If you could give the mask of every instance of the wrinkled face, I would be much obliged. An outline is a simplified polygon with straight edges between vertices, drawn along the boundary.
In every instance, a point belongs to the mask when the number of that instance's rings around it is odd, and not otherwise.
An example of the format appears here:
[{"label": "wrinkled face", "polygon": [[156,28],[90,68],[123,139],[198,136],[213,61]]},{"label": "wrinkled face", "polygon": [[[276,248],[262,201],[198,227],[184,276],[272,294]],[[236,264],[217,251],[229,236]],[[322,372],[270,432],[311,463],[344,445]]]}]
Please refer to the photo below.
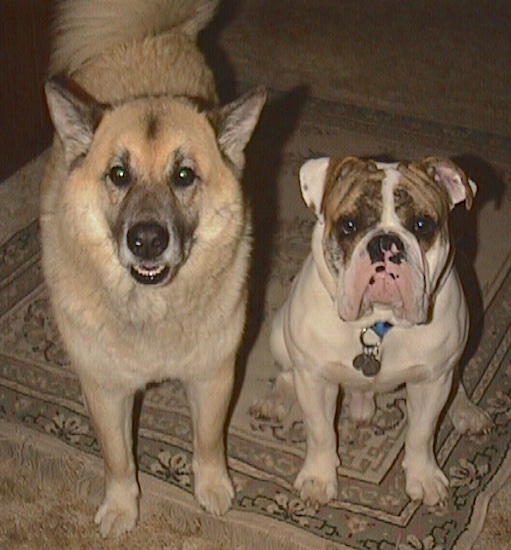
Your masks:
[{"label": "wrinkled face", "polygon": [[172,280],[194,251],[210,253],[218,249],[215,244],[222,241],[224,254],[240,236],[246,224],[245,208],[238,179],[243,167],[244,158],[243,151],[254,129],[265,99],[264,90],[257,90],[222,108],[202,113],[189,100],[164,96],[135,99],[114,107],[103,107],[90,98],[84,99],[58,82],[50,81],[46,88],[50,113],[63,146],[68,175],[62,190],[69,229],[94,246],[94,257],[107,264],[114,254],[118,265],[137,283],[143,285],[160,285]]},{"label": "wrinkled face", "polygon": [[[301,169],[302,188],[306,201],[315,208],[323,226],[321,249],[329,273],[336,282],[336,300],[340,318],[351,322],[370,317],[405,325],[427,322],[432,296],[450,258],[448,215],[451,199],[448,189],[442,185],[426,165],[410,163],[386,164],[349,158],[342,161],[329,161],[321,166],[319,161],[312,161],[314,170]],[[324,180],[322,190],[314,196],[314,182],[317,177]]]}]

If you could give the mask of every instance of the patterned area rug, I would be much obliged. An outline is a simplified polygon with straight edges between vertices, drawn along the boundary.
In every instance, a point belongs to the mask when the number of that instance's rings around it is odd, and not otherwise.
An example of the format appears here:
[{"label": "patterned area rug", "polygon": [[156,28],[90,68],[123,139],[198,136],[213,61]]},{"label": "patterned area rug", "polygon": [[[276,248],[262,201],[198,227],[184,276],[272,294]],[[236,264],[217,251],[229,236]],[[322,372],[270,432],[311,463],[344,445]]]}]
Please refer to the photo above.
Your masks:
[{"label": "patterned area rug", "polygon": [[[402,389],[379,397],[377,414],[370,426],[358,427],[346,420],[341,409],[339,421],[341,467],[339,498],[330,505],[317,510],[300,500],[291,485],[304,457],[304,433],[298,409],[282,425],[256,421],[247,413],[252,400],[266,390],[268,378],[276,374],[267,346],[268,322],[285,296],[294,275],[308,252],[312,221],[306,212],[282,220],[273,243],[269,274],[265,286],[265,304],[258,335],[245,363],[240,365],[240,388],[229,431],[228,446],[229,463],[237,490],[235,513],[255,528],[278,548],[338,548],[422,550],[470,546],[480,527],[488,499],[511,469],[508,453],[511,433],[511,273],[499,276],[497,287],[487,295],[484,316],[476,320],[473,331],[476,351],[467,363],[463,375],[469,393],[492,417],[497,428],[485,437],[459,437],[447,419],[442,423],[437,442],[438,460],[452,482],[448,507],[434,510],[411,502],[404,492],[404,477],[400,466],[406,415]],[[81,400],[79,384],[69,366],[49,311],[47,293],[42,280],[37,222],[33,221],[13,234],[0,248],[0,418],[57,439],[80,451],[98,456],[100,452]],[[142,407],[138,445],[138,458],[140,470],[179,489],[188,503],[192,488],[190,419],[182,385],[172,381],[147,391]],[[243,529],[238,522],[231,525],[227,515],[222,528]],[[245,546],[259,548],[256,542]]]}]

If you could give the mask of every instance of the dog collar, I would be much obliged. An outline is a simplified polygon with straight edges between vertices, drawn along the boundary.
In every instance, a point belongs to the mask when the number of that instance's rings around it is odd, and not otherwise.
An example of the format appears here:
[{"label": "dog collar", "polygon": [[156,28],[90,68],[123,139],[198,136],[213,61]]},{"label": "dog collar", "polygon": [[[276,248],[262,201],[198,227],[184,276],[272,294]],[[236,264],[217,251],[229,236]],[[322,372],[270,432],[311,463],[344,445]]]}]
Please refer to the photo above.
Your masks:
[{"label": "dog collar", "polygon": [[[360,336],[360,340],[363,348],[362,352],[354,358],[353,363],[354,368],[362,372],[365,376],[370,377],[376,376],[379,372],[381,368],[381,363],[378,357],[380,346],[384,337],[393,326],[391,323],[385,322],[378,322],[369,327],[362,329]],[[378,337],[377,341],[372,343],[367,339],[367,335],[370,330]]]},{"label": "dog collar", "polygon": [[378,322],[369,327],[369,329],[376,333],[382,340],[384,336],[385,336],[394,325],[390,323],[386,322]]}]

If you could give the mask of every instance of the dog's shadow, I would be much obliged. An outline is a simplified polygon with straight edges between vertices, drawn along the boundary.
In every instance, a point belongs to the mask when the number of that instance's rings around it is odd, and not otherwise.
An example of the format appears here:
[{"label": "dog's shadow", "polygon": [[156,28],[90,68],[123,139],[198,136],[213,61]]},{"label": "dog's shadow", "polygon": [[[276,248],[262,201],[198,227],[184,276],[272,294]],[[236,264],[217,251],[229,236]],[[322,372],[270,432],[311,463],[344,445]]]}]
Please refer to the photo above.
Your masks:
[{"label": "dog's shadow", "polygon": [[[475,261],[480,245],[478,228],[485,223],[482,211],[485,204],[492,203],[499,209],[505,193],[506,186],[502,178],[491,164],[479,157],[472,155],[461,155],[452,159],[479,188],[472,209],[467,211],[461,206],[453,210],[450,221],[451,231],[456,252],[455,263],[466,298],[470,319],[470,324],[468,340],[460,362],[452,393],[453,397],[463,371],[480,346],[484,328],[485,316],[485,309],[482,289],[475,268]],[[473,388],[466,388],[469,394]]]},{"label": "dog's shadow", "polygon": [[478,189],[473,208],[467,212],[463,207],[456,208],[451,214],[451,229],[456,251],[456,265],[467,300],[471,322],[471,328],[468,343],[464,355],[463,364],[473,355],[479,345],[484,324],[484,307],[482,290],[475,271],[475,261],[480,245],[478,229],[485,222],[481,212],[485,204],[494,202],[496,209],[500,208],[504,195],[506,187],[501,177],[489,163],[478,157],[471,155],[464,155],[453,158],[454,162],[460,166],[467,176],[477,184]]},{"label": "dog's shadow", "polygon": [[253,245],[251,267],[249,279],[249,301],[246,329],[239,356],[232,406],[233,410],[239,396],[245,377],[248,356],[257,338],[264,320],[264,310],[267,284],[269,279],[278,221],[278,192],[277,180],[284,161],[284,149],[286,144],[298,125],[300,115],[308,95],[308,87],[296,87],[288,92],[276,93],[269,93],[268,101],[264,109],[255,134],[247,149],[247,163],[244,176],[244,188],[251,206],[253,225]]}]

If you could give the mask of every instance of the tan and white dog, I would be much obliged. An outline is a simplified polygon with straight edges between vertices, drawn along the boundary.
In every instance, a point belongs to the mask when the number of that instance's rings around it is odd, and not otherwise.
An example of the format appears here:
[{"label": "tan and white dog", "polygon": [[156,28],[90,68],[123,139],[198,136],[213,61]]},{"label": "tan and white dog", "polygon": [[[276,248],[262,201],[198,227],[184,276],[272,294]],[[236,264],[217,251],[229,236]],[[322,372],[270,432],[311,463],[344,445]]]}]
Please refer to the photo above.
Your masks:
[{"label": "tan and white dog", "polygon": [[[252,414],[281,420],[287,415],[297,396],[304,418],[307,446],[305,462],[295,482],[302,499],[322,504],[336,497],[338,485],[336,469],[339,464],[334,422],[339,384],[343,387],[349,402],[350,415],[357,421],[369,422],[375,411],[375,394],[406,384],[408,424],[403,465],[406,476],[406,492],[413,499],[432,506],[441,503],[447,498],[448,480],[437,464],[433,447],[437,422],[450,394],[453,376],[467,339],[469,321],[465,298],[454,265],[448,227],[448,213],[455,205],[462,202],[470,209],[477,186],[454,164],[446,159],[428,158],[416,163],[386,164],[349,157],[343,160],[324,158],[308,160],[299,171],[302,197],[318,218],[312,234],[312,249],[291,289],[287,300],[274,319],[270,341],[273,354],[282,369],[270,394],[253,405]],[[460,432],[479,432],[488,430],[492,424],[485,414],[470,401],[461,384],[449,413],[455,426]]]},{"label": "tan and white dog", "polygon": [[212,73],[196,45],[197,34],[214,16],[217,0],[68,0],[59,2],[56,14],[56,37],[46,94],[56,136],[42,186],[41,221],[44,273],[59,330],[81,384],[85,401],[105,461],[105,495],[95,519],[103,536],[118,536],[134,527],[139,514],[139,495],[132,439],[132,415],[135,394],[153,382],[174,378],[182,380],[189,399],[193,434],[194,492],[200,504],[214,515],[228,511],[235,493],[225,461],[224,431],[233,383],[236,357],[245,324],[251,236],[250,212],[240,182],[244,164],[244,149],[253,133],[266,97],[261,88],[225,106],[219,106]]}]

